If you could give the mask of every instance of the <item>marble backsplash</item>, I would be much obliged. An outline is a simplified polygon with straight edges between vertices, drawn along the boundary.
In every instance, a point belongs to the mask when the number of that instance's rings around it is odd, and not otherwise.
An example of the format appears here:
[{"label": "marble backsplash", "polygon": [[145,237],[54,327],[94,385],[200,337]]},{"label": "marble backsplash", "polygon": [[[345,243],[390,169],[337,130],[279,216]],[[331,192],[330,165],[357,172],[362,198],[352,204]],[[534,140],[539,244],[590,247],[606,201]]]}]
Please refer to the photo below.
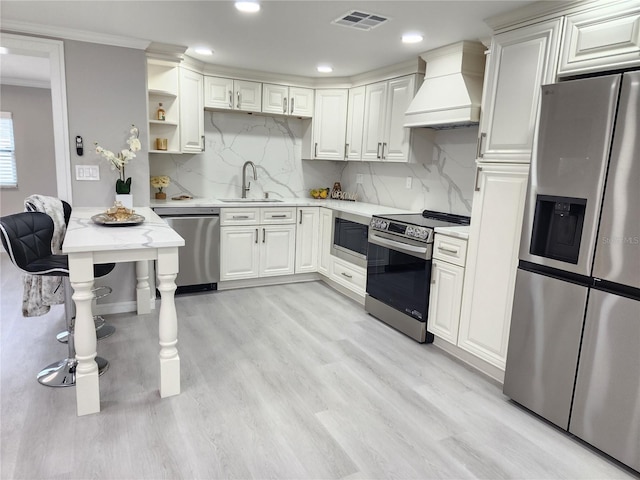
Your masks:
[{"label": "marble backsplash", "polygon": [[[252,178],[250,168],[246,174],[252,185],[247,197],[262,198],[267,192],[271,198],[307,197],[311,188],[332,187],[335,181],[341,181],[343,190],[358,192],[358,200],[417,211],[425,208],[461,214],[470,214],[475,170],[474,164],[477,127],[440,131],[432,133],[432,147],[420,155],[420,162],[413,164],[390,164],[362,162],[342,162],[302,160],[302,133],[305,120],[290,118],[206,111],[205,116],[205,152],[198,154],[149,154],[150,175],[169,175],[172,183],[166,190],[169,197],[185,192],[196,197],[221,198],[240,198],[242,181],[241,175],[244,162],[251,160],[257,166],[257,181]],[[407,177],[411,177],[412,188],[406,189]],[[362,184],[356,184],[358,174],[362,174]]]}]

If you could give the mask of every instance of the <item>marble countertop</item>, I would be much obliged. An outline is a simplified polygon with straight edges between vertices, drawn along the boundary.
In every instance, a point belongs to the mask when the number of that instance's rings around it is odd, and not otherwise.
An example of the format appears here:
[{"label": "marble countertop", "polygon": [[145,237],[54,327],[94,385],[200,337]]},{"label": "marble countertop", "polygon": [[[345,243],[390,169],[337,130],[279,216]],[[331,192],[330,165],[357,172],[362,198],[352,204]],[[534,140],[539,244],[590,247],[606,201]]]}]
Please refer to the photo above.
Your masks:
[{"label": "marble countertop", "polygon": [[469,234],[470,226],[451,226],[449,227],[437,227],[434,229],[435,233],[449,236],[467,240],[469,239]]},{"label": "marble countertop", "polygon": [[368,217],[378,214],[403,213],[415,213],[417,212],[375,204],[327,199],[297,198],[278,198],[279,202],[261,202],[261,199],[256,199],[256,202],[222,202],[221,200],[213,198],[194,198],[186,200],[151,200],[151,208],[164,207],[218,207],[222,208],[253,207],[284,207],[293,206],[297,207],[312,206],[317,206]]},{"label": "marble countertop", "polygon": [[74,207],[62,248],[64,254],[83,252],[88,252],[122,250],[184,246],[185,240],[148,207],[138,207],[134,209],[136,213],[145,217],[144,222],[138,225],[130,226],[110,226],[98,225],[91,220],[92,216],[104,212],[106,208],[92,207]]}]

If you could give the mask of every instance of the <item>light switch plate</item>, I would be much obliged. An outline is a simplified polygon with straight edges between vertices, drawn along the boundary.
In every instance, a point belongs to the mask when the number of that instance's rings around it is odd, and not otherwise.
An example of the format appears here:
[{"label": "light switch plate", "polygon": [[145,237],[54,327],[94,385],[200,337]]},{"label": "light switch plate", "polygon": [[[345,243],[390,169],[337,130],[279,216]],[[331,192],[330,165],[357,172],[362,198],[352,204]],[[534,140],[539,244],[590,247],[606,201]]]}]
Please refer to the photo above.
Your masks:
[{"label": "light switch plate", "polygon": [[356,174],[356,184],[363,184],[363,174]]},{"label": "light switch plate", "polygon": [[407,189],[411,189],[412,187],[412,177],[406,177],[406,181],[405,188]]},{"label": "light switch plate", "polygon": [[76,165],[75,169],[76,173],[76,180],[81,181],[100,181],[99,166],[95,165]]}]

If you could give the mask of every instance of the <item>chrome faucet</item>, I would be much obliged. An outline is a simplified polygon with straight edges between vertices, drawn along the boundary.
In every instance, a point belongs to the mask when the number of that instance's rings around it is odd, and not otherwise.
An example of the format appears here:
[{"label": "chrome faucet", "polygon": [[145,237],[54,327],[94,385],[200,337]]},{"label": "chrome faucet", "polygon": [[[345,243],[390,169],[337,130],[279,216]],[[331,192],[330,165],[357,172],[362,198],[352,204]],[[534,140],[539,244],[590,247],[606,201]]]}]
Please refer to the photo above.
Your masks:
[{"label": "chrome faucet", "polygon": [[252,161],[248,161],[243,164],[242,170],[242,192],[241,197],[246,199],[246,194],[250,189],[250,181],[247,186],[246,179],[246,169],[249,165],[252,167],[254,180],[257,180],[257,174],[255,165]]}]

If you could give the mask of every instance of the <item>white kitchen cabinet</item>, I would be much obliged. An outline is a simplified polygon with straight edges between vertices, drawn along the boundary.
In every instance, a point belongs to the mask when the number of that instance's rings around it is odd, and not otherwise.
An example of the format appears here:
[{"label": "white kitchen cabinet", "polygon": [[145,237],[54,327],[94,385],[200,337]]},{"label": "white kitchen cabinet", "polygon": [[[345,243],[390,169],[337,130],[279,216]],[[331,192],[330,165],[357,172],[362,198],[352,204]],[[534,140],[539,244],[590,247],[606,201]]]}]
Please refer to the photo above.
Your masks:
[{"label": "white kitchen cabinet", "polygon": [[464,274],[464,268],[441,260],[434,259],[432,263],[430,296],[427,328],[429,332],[453,344],[457,344],[461,309]]},{"label": "white kitchen cabinet", "polygon": [[333,238],[332,239],[333,225],[333,210],[326,208],[319,208],[319,230],[318,235],[319,239],[318,262],[318,272],[326,276],[330,276],[331,256],[330,251]]},{"label": "white kitchen cabinet", "polygon": [[503,371],[505,366],[513,297],[526,192],[529,165],[479,164],[471,218],[460,325],[458,337],[458,346]]},{"label": "white kitchen cabinet", "polygon": [[410,158],[410,143],[412,130],[404,127],[404,115],[415,93],[416,87],[416,75],[410,75],[387,81],[366,85],[364,112],[364,121],[361,160],[368,161],[409,162]]},{"label": "white kitchen cabinet", "polygon": [[256,278],[259,276],[259,271],[260,267],[259,260],[260,251],[259,242],[259,228],[255,226],[223,226],[220,230],[220,240],[221,244],[220,255],[220,277],[222,281],[239,279]]},{"label": "white kitchen cabinet", "polygon": [[[179,68],[177,63],[156,61],[149,59],[147,63],[148,118],[149,138],[149,144],[148,148],[150,153],[180,153],[181,148],[180,139],[180,109]],[[167,140],[167,150],[158,150],[156,142],[158,138]],[[161,103],[165,114],[165,120],[159,120],[157,113]]]},{"label": "white kitchen cabinet", "polygon": [[349,89],[348,96],[346,139],[346,159],[358,161],[362,159],[365,102],[366,86],[357,87]]},{"label": "white kitchen cabinet", "polygon": [[357,294],[358,296],[363,298],[365,296],[366,284],[366,268],[350,263],[334,256],[331,256],[331,269],[330,278],[337,283]]},{"label": "white kitchen cabinet", "polygon": [[221,208],[220,263],[220,280],[225,281],[293,274],[295,270],[295,240],[296,236],[295,207],[267,207],[263,208]]},{"label": "white kitchen cabinet", "polygon": [[319,224],[320,216],[319,211],[319,207],[302,207],[297,209],[298,220],[296,228],[295,269],[295,273],[308,273],[318,271]]},{"label": "white kitchen cabinet", "polygon": [[263,83],[262,104],[262,113],[269,113],[300,117],[312,117],[314,105],[314,90],[308,88],[292,87],[281,85]]},{"label": "white kitchen cabinet", "polygon": [[558,71],[559,75],[574,75],[609,70],[628,68],[640,65],[640,2],[624,2],[619,4],[608,6],[566,16],[564,30],[563,42]]},{"label": "white kitchen cabinet", "polygon": [[303,158],[308,158],[322,160],[345,160],[346,128],[348,96],[348,89],[316,89],[315,94],[315,101],[314,114],[310,128],[303,137]]},{"label": "white kitchen cabinet", "polygon": [[555,82],[561,23],[561,19],[555,19],[495,35],[492,40],[490,59],[484,89],[484,109],[478,147],[478,160],[483,162],[530,163],[539,102],[540,85]]},{"label": "white kitchen cabinet", "polygon": [[295,270],[295,249],[296,227],[293,223],[285,225],[265,225],[261,226],[261,238],[259,257],[259,276],[263,277],[294,274]]},{"label": "white kitchen cabinet", "polygon": [[261,112],[262,104],[262,84],[258,82],[240,80],[222,77],[208,76],[204,76],[204,107],[207,108],[227,110],[234,110],[252,112]]},{"label": "white kitchen cabinet", "polygon": [[183,153],[201,153],[204,149],[204,124],[203,75],[181,67],[180,70],[180,132],[181,146],[180,148]]}]

